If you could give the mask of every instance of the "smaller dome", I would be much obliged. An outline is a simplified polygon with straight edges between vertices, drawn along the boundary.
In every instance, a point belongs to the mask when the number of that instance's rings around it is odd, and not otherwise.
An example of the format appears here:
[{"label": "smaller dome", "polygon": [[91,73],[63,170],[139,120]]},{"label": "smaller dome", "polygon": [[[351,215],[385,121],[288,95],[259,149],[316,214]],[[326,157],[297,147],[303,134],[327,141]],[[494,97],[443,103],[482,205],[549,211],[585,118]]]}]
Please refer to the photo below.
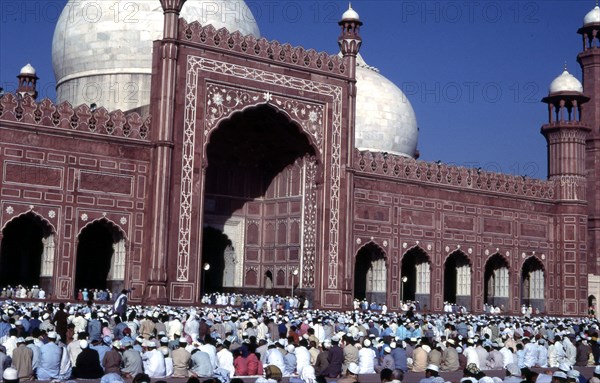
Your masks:
[{"label": "smaller dome", "polygon": [[349,6],[348,10],[345,11],[342,16],[342,20],[360,20],[359,14],[349,5]]},{"label": "smaller dome", "polygon": [[22,75],[36,75],[36,71],[34,67],[30,64],[28,62],[28,64],[21,68],[20,73]]},{"label": "smaller dome", "polygon": [[586,26],[590,24],[596,23],[600,23],[600,8],[597,4],[591,11],[586,14],[583,20],[583,25]]},{"label": "smaller dome", "polygon": [[558,92],[576,92],[583,93],[583,87],[580,81],[572,75],[565,69],[562,74],[555,78],[551,83],[549,89],[550,94]]}]

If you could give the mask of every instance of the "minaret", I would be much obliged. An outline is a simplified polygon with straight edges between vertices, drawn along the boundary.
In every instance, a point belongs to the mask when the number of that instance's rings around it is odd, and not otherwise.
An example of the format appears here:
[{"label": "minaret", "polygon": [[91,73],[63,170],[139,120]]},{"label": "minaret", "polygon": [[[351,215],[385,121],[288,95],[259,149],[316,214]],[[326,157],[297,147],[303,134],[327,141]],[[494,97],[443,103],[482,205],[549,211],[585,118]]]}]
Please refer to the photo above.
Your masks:
[{"label": "minaret", "polygon": [[348,94],[349,98],[348,103],[348,126],[346,133],[348,138],[347,143],[348,157],[347,164],[348,168],[352,166],[352,155],[354,148],[354,133],[356,117],[356,70],[357,56],[359,53],[362,42],[360,34],[360,28],[363,24],[360,20],[359,14],[349,4],[349,8],[342,14],[342,18],[338,23],[341,28],[341,33],[338,39],[341,54],[343,58],[347,60],[347,69],[346,73],[349,79]]},{"label": "minaret", "polygon": [[35,68],[28,63],[28,64],[21,68],[20,73],[17,77],[18,79],[18,87],[16,91],[22,98],[25,94],[29,94],[33,99],[36,99],[38,95],[36,88],[36,84],[38,79]]},{"label": "minaret", "polygon": [[581,83],[565,69],[563,73],[553,80],[550,87],[548,96],[541,100],[548,105],[549,119],[547,124],[543,125],[541,131],[547,140],[548,148],[548,179],[557,181],[557,201],[586,203],[586,140],[591,128],[582,122],[583,104],[590,100],[584,95]]},{"label": "minaret", "polygon": [[178,17],[186,0],[161,0],[164,16],[164,28],[163,39],[154,43],[154,50],[160,53],[154,55],[154,60],[158,68],[158,75],[154,75],[152,82],[151,98],[154,133],[152,139],[155,145],[153,156],[153,178],[151,194],[151,214],[147,217],[151,223],[151,229],[148,234],[151,245],[148,282],[145,294],[145,301],[155,304],[167,302],[167,284],[168,282],[167,259],[169,240],[168,236],[170,208],[171,169],[173,152],[173,146],[176,73],[177,69],[178,47],[176,41],[178,34]]},{"label": "minaret", "polygon": [[[344,102],[344,107],[347,108],[346,118],[344,122],[343,133],[346,146],[345,155],[345,169],[352,169],[353,165],[353,156],[355,144],[356,102],[356,69],[357,57],[362,43],[362,39],[360,35],[360,28],[363,24],[360,20],[359,14],[350,7],[343,14],[341,19],[338,24],[341,28],[341,33],[337,40],[340,48],[340,52],[346,66],[347,84],[347,96]],[[352,302],[353,292],[352,293],[353,284],[352,280],[348,278],[344,278],[341,287],[343,290],[345,304],[347,304],[349,309]],[[352,266],[355,263],[350,259],[339,258],[343,260],[338,267],[338,275],[353,275]],[[346,180],[346,195],[350,196],[354,195],[354,180],[352,172],[347,172],[344,177]],[[349,212],[354,211],[353,204],[353,198],[345,198],[345,210]],[[350,222],[352,220],[346,220],[345,233],[352,233],[352,228]],[[349,238],[347,237],[346,248],[353,248]],[[349,269],[344,270],[345,266]]]},{"label": "minaret", "polygon": [[344,12],[341,19],[338,24],[342,27],[341,34],[338,39],[338,43],[343,57],[350,56],[355,58],[359,52],[362,41],[360,34],[360,27],[363,24],[360,20],[358,13],[352,9],[350,4],[348,10]]},{"label": "minaret", "polygon": [[582,113],[581,120],[592,128],[587,138],[586,151],[587,189],[589,193],[588,202],[588,252],[590,261],[588,265],[588,272],[594,274],[600,273],[600,263],[598,255],[600,255],[600,8],[597,3],[594,8],[586,14],[583,20],[583,25],[577,32],[582,35],[583,45],[583,51],[579,53],[577,59],[582,69],[582,81],[586,95],[590,97],[590,102]]}]

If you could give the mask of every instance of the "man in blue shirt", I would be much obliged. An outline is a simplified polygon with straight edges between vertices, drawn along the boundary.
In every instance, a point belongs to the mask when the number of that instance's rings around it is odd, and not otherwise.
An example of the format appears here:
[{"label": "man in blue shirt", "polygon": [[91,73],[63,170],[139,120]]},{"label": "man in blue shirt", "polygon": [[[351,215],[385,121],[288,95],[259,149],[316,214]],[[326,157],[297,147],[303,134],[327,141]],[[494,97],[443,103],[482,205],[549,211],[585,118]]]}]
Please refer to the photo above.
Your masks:
[{"label": "man in blue shirt", "polygon": [[60,374],[60,366],[63,349],[56,344],[57,336],[56,332],[52,331],[47,334],[48,341],[44,345],[40,347],[40,351],[39,362],[37,370],[37,378],[40,380],[50,380],[58,378]]}]

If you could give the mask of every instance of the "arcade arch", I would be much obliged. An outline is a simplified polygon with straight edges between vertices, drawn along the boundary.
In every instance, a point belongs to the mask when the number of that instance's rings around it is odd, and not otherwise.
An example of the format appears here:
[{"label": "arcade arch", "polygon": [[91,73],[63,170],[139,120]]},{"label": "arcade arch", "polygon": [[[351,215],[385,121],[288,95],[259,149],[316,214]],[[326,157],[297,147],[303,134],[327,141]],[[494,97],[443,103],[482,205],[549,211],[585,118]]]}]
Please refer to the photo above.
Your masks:
[{"label": "arcade arch", "polygon": [[75,291],[82,289],[108,289],[114,293],[124,288],[126,252],[125,233],[115,224],[106,218],[102,218],[87,224],[80,232],[77,239],[77,246],[75,280]]},{"label": "arcade arch", "polygon": [[545,288],[545,272],[543,264],[536,256],[531,256],[524,261],[521,270],[521,304],[527,306],[531,305],[533,311],[545,312],[544,302],[545,296],[544,292]]},{"label": "arcade arch", "polygon": [[366,299],[370,302],[377,302],[382,303],[386,302],[387,277],[386,256],[384,251],[374,243],[370,242],[361,248],[357,253],[355,260],[354,285],[354,298],[359,300]]},{"label": "arcade arch", "polygon": [[2,239],[0,245],[0,286],[13,285],[23,285],[29,287],[40,284],[44,289],[48,290],[54,267],[55,243],[55,232],[51,224],[42,217],[30,211],[8,221],[2,230]]},{"label": "arcade arch", "polygon": [[500,307],[501,306],[508,307],[510,287],[509,278],[509,265],[507,260],[498,253],[494,253],[487,261],[485,265],[484,276],[484,303],[491,305]]},{"label": "arcade arch", "polygon": [[470,311],[471,305],[471,268],[470,261],[466,254],[460,250],[456,250],[449,255],[446,260],[444,266],[444,301],[457,304],[465,307]]},{"label": "arcade arch", "polygon": [[403,255],[401,263],[401,301],[419,301],[422,307],[429,306],[430,300],[431,272],[430,260],[426,252],[421,248],[417,246],[410,249]]}]

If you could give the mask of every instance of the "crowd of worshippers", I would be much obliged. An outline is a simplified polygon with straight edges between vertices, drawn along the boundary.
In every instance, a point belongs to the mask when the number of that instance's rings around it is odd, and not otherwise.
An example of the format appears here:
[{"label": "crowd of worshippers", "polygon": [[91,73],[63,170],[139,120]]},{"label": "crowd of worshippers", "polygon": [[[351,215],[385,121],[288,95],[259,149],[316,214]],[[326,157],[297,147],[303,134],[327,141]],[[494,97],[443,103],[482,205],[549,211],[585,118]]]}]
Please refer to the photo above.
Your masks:
[{"label": "crowd of worshippers", "polygon": [[[8,300],[0,306],[0,341],[3,349],[0,355],[0,366],[15,368],[19,379],[98,379],[108,373],[131,379],[142,373],[153,379],[172,377],[214,378],[224,383],[235,377],[262,376],[267,369],[273,375],[303,380],[336,379],[341,383],[355,375],[395,372],[392,377],[409,372],[425,372],[432,380],[441,372],[461,371],[481,383],[493,383],[482,380],[486,370],[504,370],[516,379],[505,383],[519,383],[534,368],[558,370],[551,375],[539,374],[530,383],[544,383],[554,379],[567,379],[578,373],[576,367],[600,365],[599,322],[593,318],[515,317],[464,314],[433,314],[414,312],[409,316],[405,313],[358,310],[342,312],[308,309],[285,310],[281,305],[269,310],[229,306],[184,308],[131,306],[122,316],[112,314],[113,306],[98,304],[61,304],[16,302]],[[421,383],[442,383],[437,379]]]},{"label": "crowd of worshippers", "polygon": [[44,289],[37,285],[31,287],[27,287],[23,285],[14,286],[9,285],[2,288],[0,292],[0,300],[13,299],[46,299],[46,293]]}]

